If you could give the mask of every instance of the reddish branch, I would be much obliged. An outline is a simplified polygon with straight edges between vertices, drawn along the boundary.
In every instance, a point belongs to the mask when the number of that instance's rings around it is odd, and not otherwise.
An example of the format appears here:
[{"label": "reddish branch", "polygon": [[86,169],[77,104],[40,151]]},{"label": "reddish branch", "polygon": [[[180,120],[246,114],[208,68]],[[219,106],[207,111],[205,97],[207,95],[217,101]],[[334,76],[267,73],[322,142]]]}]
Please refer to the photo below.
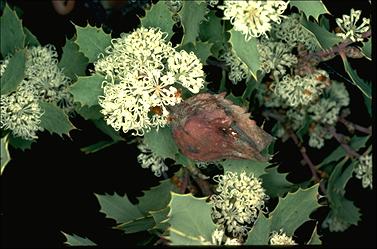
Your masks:
[{"label": "reddish branch", "polygon": [[366,128],[366,127],[361,126],[357,124],[355,124],[347,120],[342,117],[339,117],[338,121],[342,123],[346,126],[348,130],[352,131],[356,130],[364,133],[370,135],[372,134],[372,131],[371,127]]},{"label": "reddish branch", "polygon": [[200,172],[201,171],[192,165],[188,165],[186,168],[188,169],[192,178],[196,183],[204,196],[208,196],[212,195],[212,191],[208,182],[204,179],[202,179],[206,177]]},{"label": "reddish branch", "polygon": [[348,145],[346,141],[344,141],[343,137],[345,137],[341,134],[337,133],[334,127],[327,127],[329,131],[332,135],[340,144],[349,156],[352,157],[357,158],[361,156],[353,149],[353,148]]}]

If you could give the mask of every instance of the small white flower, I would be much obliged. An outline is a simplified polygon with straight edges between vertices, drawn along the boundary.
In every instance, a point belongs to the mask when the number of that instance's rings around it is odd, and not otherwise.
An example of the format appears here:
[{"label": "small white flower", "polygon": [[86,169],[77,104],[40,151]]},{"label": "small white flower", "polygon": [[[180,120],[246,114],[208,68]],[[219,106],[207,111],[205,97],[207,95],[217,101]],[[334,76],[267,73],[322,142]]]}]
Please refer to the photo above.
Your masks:
[{"label": "small white flower", "polygon": [[253,37],[258,37],[262,35],[267,36],[266,32],[270,31],[272,23],[280,23],[281,21],[282,14],[285,10],[287,8],[288,2],[282,1],[258,1],[254,0],[238,1],[229,1],[224,1],[224,6],[219,6],[219,8],[224,10],[224,19],[229,20],[233,25],[235,30],[241,32],[245,35],[245,39],[249,40]]},{"label": "small white flower", "polygon": [[336,102],[326,98],[321,98],[317,103],[309,107],[308,111],[311,113],[311,118],[314,120],[323,124],[327,124],[332,125],[336,123],[340,109],[341,108]]},{"label": "small white flower", "polygon": [[340,29],[341,29],[342,33],[338,33],[335,35],[339,36],[344,39],[350,39],[354,42],[361,41],[363,41],[363,33],[367,32],[370,28],[370,19],[366,18],[364,18],[363,17],[361,25],[357,24],[360,18],[361,14],[361,10],[357,10],[351,9],[351,11],[350,16],[346,15],[343,15],[342,18],[336,18],[336,22]]},{"label": "small white flower", "polygon": [[240,60],[234,52],[235,51],[231,50],[225,53],[226,54],[221,55],[219,59],[225,62],[226,65],[230,67],[229,78],[232,82],[234,84],[245,79],[251,75],[250,71],[247,65]]},{"label": "small white flower", "polygon": [[265,193],[260,180],[243,172],[239,174],[232,172],[227,172],[223,175],[214,176],[214,180],[219,183],[216,190],[219,194],[211,196],[211,202],[213,206],[212,211],[212,217],[216,224],[220,225],[220,229],[225,229],[235,237],[246,235],[250,224],[256,220],[258,213],[264,206],[264,201],[268,199],[268,197]]},{"label": "small white flower", "polygon": [[137,159],[142,168],[151,168],[151,171],[156,175],[154,176],[160,177],[162,173],[168,170],[168,168],[164,162],[164,159],[158,156],[154,153],[151,150],[146,144],[142,143],[137,146],[141,153],[138,155]]},{"label": "small white flower", "polygon": [[36,139],[37,137],[36,132],[43,129],[40,127],[41,117],[43,112],[38,103],[38,99],[34,96],[33,90],[26,86],[19,86],[16,91],[8,95],[1,95],[0,100],[1,115],[0,116],[0,128],[8,129],[11,130],[14,135],[29,140]]},{"label": "small white flower", "polygon": [[361,179],[363,188],[371,187],[369,188],[372,189],[373,177],[373,171],[372,156],[371,154],[369,155],[364,155],[359,157],[357,166],[355,167],[354,171],[356,174],[356,178]]},{"label": "small white flower", "polygon": [[273,231],[271,236],[270,237],[270,245],[297,245],[297,243],[291,238],[293,237],[288,236],[284,233],[282,229],[281,228],[279,232]]},{"label": "small white flower", "polygon": [[5,72],[7,67],[9,63],[9,59],[7,58],[3,59],[5,60],[0,60],[0,77],[2,77]]},{"label": "small white flower", "polygon": [[323,222],[322,225],[323,228],[328,228],[330,232],[342,232],[349,228],[351,224],[343,220],[338,218],[331,210],[330,212]]}]

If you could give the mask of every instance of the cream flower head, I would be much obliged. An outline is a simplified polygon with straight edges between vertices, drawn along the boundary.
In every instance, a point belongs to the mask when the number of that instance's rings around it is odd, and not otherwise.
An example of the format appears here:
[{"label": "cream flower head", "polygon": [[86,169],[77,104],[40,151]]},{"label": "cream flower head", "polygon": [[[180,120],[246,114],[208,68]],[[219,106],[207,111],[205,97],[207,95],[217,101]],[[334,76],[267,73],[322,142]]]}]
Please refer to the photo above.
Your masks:
[{"label": "cream flower head", "polygon": [[297,243],[291,238],[293,237],[288,236],[284,233],[282,229],[281,228],[279,232],[273,231],[272,234],[270,238],[270,245],[297,245]]}]

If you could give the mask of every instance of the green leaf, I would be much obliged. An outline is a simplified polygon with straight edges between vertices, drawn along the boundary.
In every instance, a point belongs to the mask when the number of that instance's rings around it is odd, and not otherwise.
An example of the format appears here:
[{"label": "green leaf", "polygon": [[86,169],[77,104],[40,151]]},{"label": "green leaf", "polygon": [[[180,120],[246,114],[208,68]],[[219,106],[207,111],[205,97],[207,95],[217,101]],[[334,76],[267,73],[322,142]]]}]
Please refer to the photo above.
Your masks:
[{"label": "green leaf", "polygon": [[98,200],[101,207],[100,211],[106,214],[106,217],[116,220],[117,224],[126,223],[138,219],[145,217],[139,210],[136,206],[131,203],[126,195],[122,197],[116,194],[112,195],[104,194],[106,195],[99,195],[95,194]]},{"label": "green leaf", "polygon": [[115,142],[124,141],[123,137],[119,135],[119,132],[115,130],[110,126],[106,124],[106,122],[102,119],[95,119],[97,120],[93,120],[93,122],[97,128],[103,132],[103,133],[107,135]]},{"label": "green leaf", "polygon": [[61,59],[57,66],[62,69],[63,69],[64,74],[72,79],[76,79],[76,75],[81,76],[85,75],[85,71],[88,63],[88,59],[83,53],[79,52],[79,48],[77,44],[73,41],[67,39],[65,45],[62,49],[63,51]]},{"label": "green leaf", "polygon": [[155,226],[155,223],[153,217],[147,216],[139,218],[138,218],[134,220],[120,224],[121,225],[116,226],[117,229],[123,230],[125,234],[135,233],[138,232],[145,231],[151,229]]},{"label": "green leaf", "polygon": [[372,38],[369,38],[367,42],[363,42],[362,52],[364,55],[368,60],[372,60],[372,54],[371,56],[372,48]]},{"label": "green leaf", "polygon": [[98,97],[103,94],[102,83],[105,79],[105,77],[101,75],[97,74],[93,74],[95,75],[87,76],[79,76],[76,82],[70,86],[70,92],[73,96],[75,102],[79,102],[81,106],[86,106],[90,107],[96,105],[98,105]]},{"label": "green leaf", "polygon": [[116,143],[115,141],[100,141],[96,143],[82,148],[80,150],[86,154],[89,154],[97,152],[110,146]]},{"label": "green leaf", "polygon": [[271,231],[279,231],[281,228],[289,236],[293,235],[295,230],[305,222],[309,220],[309,215],[320,206],[317,201],[318,189],[318,183],[310,188],[306,189],[300,189],[293,193],[288,193],[285,198],[279,198],[279,202],[277,206],[271,214],[270,212],[271,222]]},{"label": "green leaf", "polygon": [[204,21],[200,24],[199,29],[199,36],[201,41],[205,42],[207,41],[211,43],[215,43],[219,41],[224,41],[225,39],[223,26],[221,24],[221,18],[217,17],[214,11],[210,11],[207,16],[207,21]]},{"label": "green leaf", "polygon": [[321,239],[320,241],[320,236],[318,235],[317,228],[317,222],[314,228],[313,232],[310,239],[308,243],[308,245],[321,245],[322,243]]},{"label": "green leaf", "polygon": [[64,243],[71,246],[96,246],[96,244],[90,240],[86,238],[81,237],[74,234],[72,235],[67,234],[63,232],[62,232],[66,238],[68,240]]},{"label": "green leaf", "polygon": [[172,245],[202,245],[212,241],[212,234],[216,228],[216,227],[211,218],[211,205],[206,202],[206,198],[198,198],[194,197],[190,194],[183,195],[174,193],[172,193],[172,198],[170,204],[171,209],[169,215],[169,223],[171,226],[169,229],[170,234],[168,238],[170,240]]},{"label": "green leaf", "polygon": [[100,112],[101,108],[102,109],[99,105],[91,106],[92,107],[84,106],[79,105],[81,104],[76,104],[75,109],[76,112],[80,115],[86,120],[94,120],[103,118],[103,116]]},{"label": "green leaf", "polygon": [[9,143],[13,148],[20,149],[23,151],[25,151],[27,149],[31,149],[31,145],[36,141],[34,140],[27,140],[20,137],[13,136],[12,133],[9,138]]},{"label": "green leaf", "polygon": [[303,16],[302,16],[300,21],[303,26],[316,37],[318,41],[320,46],[323,50],[331,48],[336,45],[342,41],[342,38],[322,27],[316,23],[309,21]]},{"label": "green leaf", "polygon": [[159,2],[153,5],[149,11],[146,11],[146,13],[145,17],[141,18],[141,26],[145,27],[146,28],[151,27],[160,28],[161,32],[165,32],[168,34],[167,39],[167,41],[169,41],[174,33],[173,34],[173,29],[172,29],[175,23],[172,18],[172,14],[164,1],[159,1]]},{"label": "green leaf", "polygon": [[269,241],[269,238],[271,230],[271,219],[266,218],[263,214],[261,211],[255,223],[250,231],[249,231],[247,239],[244,245],[268,245]]},{"label": "green leaf", "polygon": [[140,211],[146,214],[150,211],[155,211],[160,210],[167,207],[170,201],[171,197],[170,193],[173,189],[173,184],[172,184],[170,179],[166,179],[166,180],[161,181],[159,185],[155,187],[152,187],[150,190],[144,191],[144,195],[138,198],[139,204],[137,205]]},{"label": "green leaf", "polygon": [[47,102],[40,101],[39,104],[41,108],[42,108],[44,112],[41,118],[41,124],[40,122],[41,127],[45,129],[51,133],[55,133],[61,136],[65,134],[69,136],[69,132],[73,129],[75,129],[75,128],[68,118],[66,114],[59,108],[55,105]]},{"label": "green leaf", "polygon": [[111,45],[111,36],[103,31],[102,28],[93,27],[93,26],[88,25],[85,27],[75,26],[76,28],[77,38],[75,42],[79,47],[79,49],[89,60],[89,62],[93,62],[97,59],[99,54],[104,52],[105,48]]},{"label": "green leaf", "polygon": [[180,17],[181,21],[184,31],[184,33],[181,44],[182,46],[190,42],[194,44],[196,43],[196,39],[199,35],[199,31],[200,25],[205,18],[205,16],[208,10],[205,1],[182,1],[182,7],[178,14]]},{"label": "green leaf", "polygon": [[371,98],[372,98],[372,94],[371,83],[369,82],[367,82],[360,78],[357,73],[351,66],[348,61],[346,56],[341,56],[342,58],[345,70],[351,79],[354,84],[355,85],[361,90],[366,97]]},{"label": "green leaf", "polygon": [[266,173],[260,176],[261,180],[262,180],[263,186],[266,191],[267,195],[271,196],[269,197],[274,197],[281,196],[286,193],[295,189],[297,187],[288,181],[287,181],[286,177],[289,173],[280,173],[278,172],[278,168],[277,166],[272,168],[266,169]]},{"label": "green leaf", "polygon": [[269,166],[270,165],[268,162],[264,162],[251,160],[230,160],[228,159],[220,163],[224,167],[224,172],[230,171],[233,172],[242,173],[240,172],[244,171],[248,174],[253,174],[255,178],[256,177],[259,177],[265,173],[265,168]]},{"label": "green leaf", "polygon": [[25,37],[21,21],[18,17],[15,11],[11,10],[7,4],[6,4],[4,9],[3,14],[0,19],[0,24],[1,30],[0,37],[1,37],[0,41],[1,53],[4,59],[8,55],[14,53],[16,49],[21,49],[24,47]]},{"label": "green leaf", "polygon": [[17,52],[10,59],[5,71],[3,75],[0,79],[1,93],[1,95],[7,94],[16,90],[17,86],[21,83],[24,78],[25,64],[26,59],[25,56],[25,50],[21,50]]},{"label": "green leaf", "polygon": [[8,145],[9,141],[8,139],[8,135],[4,136],[6,137],[1,138],[0,143],[0,175],[2,175],[4,169],[11,159],[8,149]]},{"label": "green leaf", "polygon": [[237,31],[231,29],[231,33],[230,42],[234,51],[241,61],[245,63],[248,67],[249,68],[252,75],[256,80],[257,78],[257,72],[260,68],[260,64],[259,55],[257,48],[257,42],[256,38],[252,38],[248,41],[245,41],[245,38],[243,34]]},{"label": "green leaf", "polygon": [[364,103],[366,107],[370,117],[372,117],[372,102],[371,98],[369,98],[364,95],[363,94],[364,99]]},{"label": "green leaf", "polygon": [[249,107],[249,101],[246,100],[241,96],[236,97],[236,96],[232,94],[234,93],[230,93],[230,94],[226,96],[226,99],[228,99],[232,101],[233,103],[239,106],[247,108]]},{"label": "green leaf", "polygon": [[199,58],[203,65],[204,64],[205,66],[207,58],[211,55],[211,49],[212,45],[211,43],[198,41],[195,45],[192,43],[188,43],[180,48],[188,52],[194,52],[195,55]]},{"label": "green leaf", "polygon": [[30,30],[25,27],[24,26],[23,30],[25,34],[25,46],[40,46],[40,44],[37,38],[34,34],[32,34]]},{"label": "green leaf", "polygon": [[158,156],[162,157],[163,158],[170,158],[174,160],[176,157],[177,152],[178,154],[178,148],[173,139],[170,127],[166,127],[162,128],[159,128],[159,130],[153,129],[144,135],[144,141],[149,148]]},{"label": "green leaf", "polygon": [[305,1],[293,0],[295,1],[290,1],[290,5],[293,6],[297,7],[300,11],[304,12],[306,16],[313,16],[318,22],[318,17],[322,14],[330,14],[329,12],[321,0],[317,0]]},{"label": "green leaf", "polygon": [[165,208],[157,211],[151,211],[149,212],[152,216],[155,222],[155,226],[151,229],[157,230],[161,233],[163,233],[168,229],[169,225],[168,221],[167,223],[168,217],[168,215],[170,211],[170,208],[168,207]]}]

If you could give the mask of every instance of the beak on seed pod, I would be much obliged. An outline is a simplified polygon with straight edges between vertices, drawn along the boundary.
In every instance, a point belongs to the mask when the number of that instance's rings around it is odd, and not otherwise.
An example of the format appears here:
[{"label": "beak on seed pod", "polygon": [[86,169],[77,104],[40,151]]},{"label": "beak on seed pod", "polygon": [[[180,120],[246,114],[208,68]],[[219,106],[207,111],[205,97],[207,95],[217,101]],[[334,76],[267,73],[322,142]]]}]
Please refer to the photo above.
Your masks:
[{"label": "beak on seed pod", "polygon": [[202,93],[194,96],[177,105],[170,108],[170,111],[173,137],[182,154],[193,160],[204,161],[214,161],[222,159],[253,159],[263,161],[269,160],[259,153],[270,144],[273,137],[256,125],[255,121],[249,118],[249,113],[243,108],[234,104],[229,100],[225,99],[225,93],[214,95],[207,93]]}]

